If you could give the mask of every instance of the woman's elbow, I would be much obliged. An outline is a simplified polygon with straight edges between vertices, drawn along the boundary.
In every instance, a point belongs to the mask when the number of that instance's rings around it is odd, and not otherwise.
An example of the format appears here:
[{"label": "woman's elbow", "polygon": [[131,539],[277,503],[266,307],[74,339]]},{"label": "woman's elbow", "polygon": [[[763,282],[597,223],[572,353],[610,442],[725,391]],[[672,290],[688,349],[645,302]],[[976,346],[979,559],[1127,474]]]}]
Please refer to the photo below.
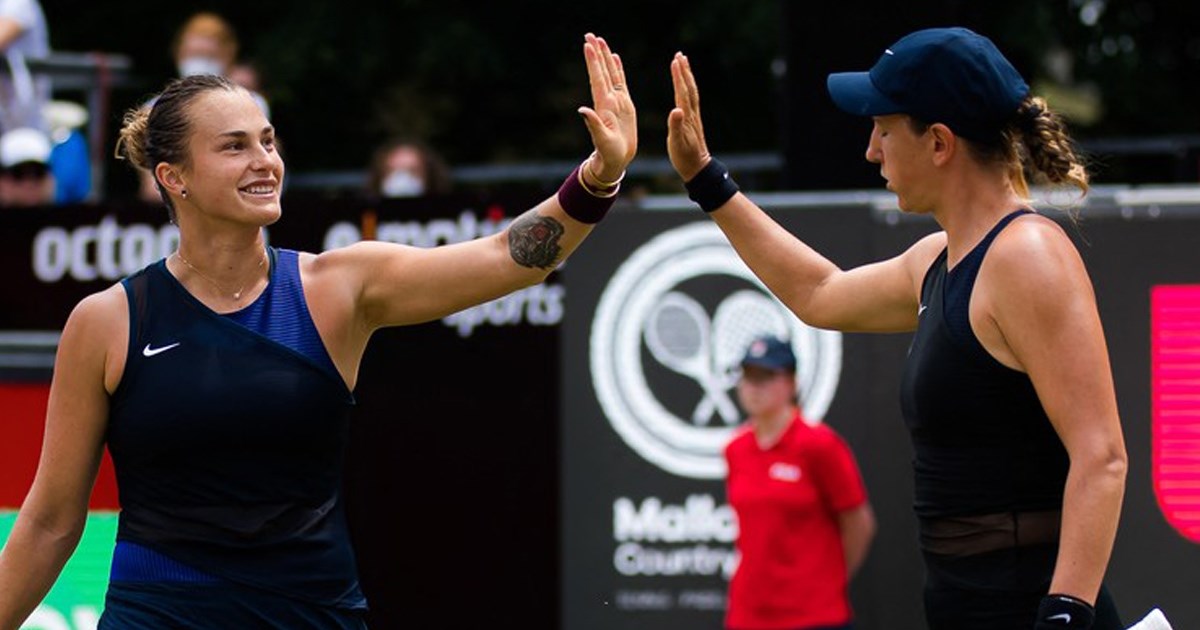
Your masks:
[{"label": "woman's elbow", "polygon": [[1126,450],[1123,446],[1119,446],[1110,450],[1103,464],[1104,469],[1108,475],[1114,479],[1119,481],[1123,485],[1126,479],[1128,470],[1128,458]]},{"label": "woman's elbow", "polygon": [[1128,467],[1128,457],[1124,446],[1118,443],[1109,445],[1101,449],[1097,449],[1082,460],[1088,478],[1099,479],[1123,486],[1127,477]]}]

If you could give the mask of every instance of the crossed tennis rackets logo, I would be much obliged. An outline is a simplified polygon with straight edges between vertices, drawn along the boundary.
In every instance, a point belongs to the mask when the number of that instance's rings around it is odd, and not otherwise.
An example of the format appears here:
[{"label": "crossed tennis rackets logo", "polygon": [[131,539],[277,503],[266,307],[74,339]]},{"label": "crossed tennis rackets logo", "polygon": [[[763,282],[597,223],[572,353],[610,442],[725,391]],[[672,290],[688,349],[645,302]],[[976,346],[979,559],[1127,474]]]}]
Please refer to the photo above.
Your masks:
[{"label": "crossed tennis rackets logo", "polygon": [[[606,418],[626,443],[643,458],[670,473],[688,477],[718,479],[724,475],[723,446],[741,417],[730,391],[736,384],[740,360],[752,338],[767,333],[790,340],[797,357],[798,392],[809,421],[820,421],[833,398],[841,370],[841,333],[807,327],[770,293],[739,258],[715,223],[702,221],[665,231],[641,246],[620,265],[600,297],[592,324],[589,355],[593,387]],[[718,298],[711,314],[701,301],[681,285],[705,286],[706,277],[732,279],[745,286],[722,295],[711,291],[704,296]],[[664,369],[696,383],[699,391],[662,391],[661,380],[648,379],[646,373]],[[691,396],[693,401],[680,408],[677,401]],[[710,284],[728,286],[728,282]]]},{"label": "crossed tennis rackets logo", "polygon": [[695,380],[703,389],[704,395],[691,415],[692,423],[698,426],[709,425],[715,411],[727,426],[740,422],[740,414],[728,391],[738,380],[737,366],[749,343],[760,334],[769,333],[782,338],[790,337],[791,333],[785,315],[771,298],[759,291],[740,290],[724,298],[710,320],[703,306],[688,294],[676,291],[665,293],[652,310],[644,327],[644,340],[653,357],[663,366]]}]

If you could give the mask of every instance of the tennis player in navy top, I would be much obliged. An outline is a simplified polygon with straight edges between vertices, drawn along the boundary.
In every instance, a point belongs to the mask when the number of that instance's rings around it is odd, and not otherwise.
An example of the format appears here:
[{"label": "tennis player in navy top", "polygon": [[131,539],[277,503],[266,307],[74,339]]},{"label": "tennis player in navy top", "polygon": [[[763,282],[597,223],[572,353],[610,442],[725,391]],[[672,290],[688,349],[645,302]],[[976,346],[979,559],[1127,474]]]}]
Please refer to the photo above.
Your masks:
[{"label": "tennis player in navy top", "polygon": [[1103,580],[1115,538],[1123,498],[1127,461],[1105,338],[1088,273],[1072,241],[1058,223],[1034,210],[1026,173],[1045,183],[1088,189],[1088,176],[1062,121],[1028,86],[990,39],[963,27],[917,30],[886,48],[870,71],[830,74],[826,85],[839,108],[874,121],[865,156],[878,167],[902,211],[931,216],[940,228],[893,258],[844,271],[787,231],[738,190],[727,169],[709,153],[704,139],[696,80],[686,56],[678,52],[671,64],[676,106],[669,114],[668,153],[691,198],[717,223],[744,261],[781,301],[810,326],[847,331],[915,332],[904,372],[900,406],[914,445],[915,509],[926,571],[925,608],[930,629],[1123,628]]},{"label": "tennis player in navy top", "polygon": [[196,76],[175,80],[148,106],[127,113],[118,148],[121,156],[151,172],[180,234],[179,250],[76,305],[63,330],[52,382],[41,463],[0,560],[0,629],[16,629],[44,597],[79,541],[101,455],[106,444],[113,457],[122,509],[101,628],[363,628],[367,600],[360,588],[340,491],[349,417],[361,358],[374,330],[429,321],[542,281],[578,246],[610,208],[637,147],[636,115],[620,59],[603,39],[587,33],[583,45],[593,105],[579,107],[595,151],[570,174],[556,193],[517,218],[500,234],[429,249],[369,241],[317,254],[265,246],[262,229],[279,219],[284,166],[275,145],[275,132],[250,93],[220,76]]}]

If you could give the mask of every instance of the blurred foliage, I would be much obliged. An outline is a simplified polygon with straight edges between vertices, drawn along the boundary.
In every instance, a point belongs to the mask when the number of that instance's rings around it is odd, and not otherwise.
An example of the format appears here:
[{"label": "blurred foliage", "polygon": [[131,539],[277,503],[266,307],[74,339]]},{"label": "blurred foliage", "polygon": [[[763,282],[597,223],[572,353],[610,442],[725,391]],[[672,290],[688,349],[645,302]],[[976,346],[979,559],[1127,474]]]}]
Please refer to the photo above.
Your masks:
[{"label": "blurred foliage", "polygon": [[[114,132],[124,109],[145,99],[175,73],[168,49],[176,28],[195,10],[213,10],[227,17],[237,29],[244,58],[256,61],[292,171],[363,169],[371,149],[389,135],[403,132],[427,138],[454,164],[573,159],[587,153],[589,140],[575,108],[590,101],[582,52],[583,33],[591,31],[604,36],[623,59],[641,122],[641,156],[664,156],[666,114],[673,104],[668,64],[675,50],[686,51],[699,75],[710,142],[726,153],[779,150],[779,96],[786,66],[780,52],[785,28],[781,0],[581,3],[544,0],[489,3],[408,0],[275,3],[215,0],[202,4],[148,2],[144,0],[80,4],[63,0],[43,0],[55,50],[117,52],[131,56],[138,84],[115,93],[107,120]],[[1004,3],[928,0],[933,15],[943,8],[949,19],[967,15],[1001,46],[1034,84],[1050,85],[1096,118],[1072,122],[1079,137],[1195,133],[1200,126],[1197,110],[1200,70],[1200,3],[1168,0],[1016,0]],[[866,48],[881,48],[890,42],[870,41],[862,34],[882,31],[850,23],[828,25],[819,36],[860,38]],[[897,9],[878,0],[845,2],[860,5],[863,25]],[[836,59],[821,59],[831,70],[840,67]]]}]

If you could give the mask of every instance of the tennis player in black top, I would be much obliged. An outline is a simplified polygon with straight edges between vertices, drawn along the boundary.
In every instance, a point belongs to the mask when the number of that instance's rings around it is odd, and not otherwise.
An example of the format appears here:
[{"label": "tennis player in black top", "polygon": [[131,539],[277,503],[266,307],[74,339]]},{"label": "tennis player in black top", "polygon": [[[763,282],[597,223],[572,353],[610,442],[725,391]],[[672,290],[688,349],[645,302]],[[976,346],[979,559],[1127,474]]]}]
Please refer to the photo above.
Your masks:
[{"label": "tennis player in black top", "polygon": [[827,89],[840,109],[874,120],[865,158],[877,165],[903,212],[931,215],[941,228],[893,258],[844,271],[789,233],[740,192],[724,166],[710,155],[704,139],[696,81],[685,55],[677,53],[671,65],[676,105],[669,115],[668,153],[690,196],[715,220],[742,258],[770,290],[811,326],[848,331],[916,331],[903,375],[902,410],[914,446],[915,506],[926,570],[925,605],[929,627],[939,629],[1124,628],[1103,582],[1119,522],[1127,463],[1107,349],[1090,278],[1072,241],[1057,223],[1033,210],[1026,172],[1051,185],[1068,184],[1087,194],[1088,176],[1059,117],[1037,96],[989,39],[964,28],[937,28],[913,32],[886,48],[869,72],[830,74]]},{"label": "tennis player in black top", "polygon": [[604,40],[587,33],[583,43],[593,105],[579,107],[595,150],[552,194],[495,235],[431,249],[368,241],[316,254],[265,246],[263,228],[279,219],[284,166],[275,145],[275,131],[250,93],[222,76],[194,76],[173,81],[149,106],[129,111],[121,134],[120,155],[150,172],[180,233],[179,250],[79,303],[64,326],[51,385],[43,452],[35,479],[0,559],[0,630],[16,629],[44,597],[79,540],[102,451],[108,445],[116,471],[122,512],[100,629],[363,628],[368,600],[359,585],[340,491],[350,409],[359,365],[372,334],[380,328],[429,321],[542,281],[584,240],[612,204],[625,169],[637,152],[636,114],[620,61]]}]

